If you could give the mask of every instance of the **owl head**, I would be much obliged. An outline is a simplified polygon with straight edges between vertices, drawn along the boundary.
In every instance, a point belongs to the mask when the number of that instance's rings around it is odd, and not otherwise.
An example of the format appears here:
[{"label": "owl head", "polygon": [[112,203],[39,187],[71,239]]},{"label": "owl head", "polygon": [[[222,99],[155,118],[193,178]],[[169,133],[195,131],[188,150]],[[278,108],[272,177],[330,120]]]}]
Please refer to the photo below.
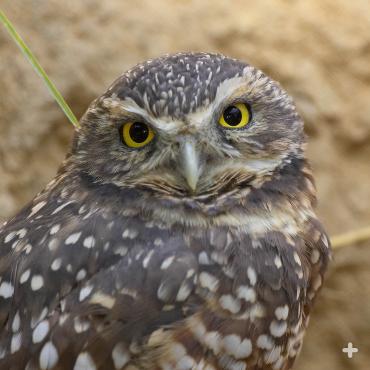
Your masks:
[{"label": "owl head", "polygon": [[103,95],[92,103],[82,120],[80,129],[76,135],[71,157],[76,168],[90,176],[95,183],[112,185],[120,189],[139,189],[159,198],[202,203],[228,198],[240,198],[252,186],[258,186],[278,170],[295,159],[303,158],[302,145],[304,141],[303,124],[291,99],[279,84],[254,67],[240,61],[216,54],[196,53],[182,53],[147,61],[134,67],[116,80]]}]

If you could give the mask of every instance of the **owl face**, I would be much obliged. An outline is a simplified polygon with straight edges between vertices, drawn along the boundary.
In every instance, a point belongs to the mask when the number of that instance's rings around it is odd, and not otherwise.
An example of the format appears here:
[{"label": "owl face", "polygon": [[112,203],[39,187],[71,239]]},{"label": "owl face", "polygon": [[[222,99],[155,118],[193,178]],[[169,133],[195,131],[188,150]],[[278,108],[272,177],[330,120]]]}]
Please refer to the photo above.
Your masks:
[{"label": "owl face", "polygon": [[293,158],[303,156],[302,146],[304,139],[302,122],[297,113],[291,99],[278,84],[256,69],[242,62],[219,55],[200,54],[178,54],[153,60],[140,64],[117,79],[103,95],[92,103],[82,120],[81,128],[76,135],[72,156],[75,165],[95,181],[123,188],[139,188],[164,197],[190,198],[204,201],[227,195],[239,195],[250,186],[251,181],[261,181]]}]

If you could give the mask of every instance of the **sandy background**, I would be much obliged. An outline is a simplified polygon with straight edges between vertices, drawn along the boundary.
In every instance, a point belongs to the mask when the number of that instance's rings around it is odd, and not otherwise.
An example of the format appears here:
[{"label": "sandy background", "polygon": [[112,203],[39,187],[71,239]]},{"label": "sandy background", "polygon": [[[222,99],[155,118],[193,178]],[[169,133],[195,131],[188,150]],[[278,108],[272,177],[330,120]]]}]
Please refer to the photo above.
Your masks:
[{"label": "sandy background", "polygon": [[[370,224],[370,2],[366,0],[235,0],[231,1],[151,0],[64,1],[50,0],[1,0],[0,5],[15,24],[77,115],[81,116],[91,100],[101,93],[120,73],[139,61],[169,52],[184,51],[216,51],[248,61],[281,82],[294,98],[306,124],[306,130],[310,138],[308,152],[315,172],[319,194],[319,214],[332,235]],[[6,219],[43,187],[54,174],[67,149],[73,130],[32,69],[0,26],[0,221]],[[370,369],[370,243],[359,246],[350,246],[336,251],[329,277],[315,310],[300,359],[295,368],[302,370]],[[350,361],[340,350],[350,340],[361,350]]]}]

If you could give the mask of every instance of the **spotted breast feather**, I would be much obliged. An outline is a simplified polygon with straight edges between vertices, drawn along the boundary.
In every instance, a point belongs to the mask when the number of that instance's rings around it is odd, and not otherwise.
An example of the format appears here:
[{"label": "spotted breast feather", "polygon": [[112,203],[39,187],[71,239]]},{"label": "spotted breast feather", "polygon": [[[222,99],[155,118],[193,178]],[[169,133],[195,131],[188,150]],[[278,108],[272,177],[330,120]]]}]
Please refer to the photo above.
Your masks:
[{"label": "spotted breast feather", "polygon": [[[231,226],[191,226],[169,224],[140,213],[135,205],[136,191],[129,190],[118,198],[114,188],[102,191],[101,187],[89,185],[82,177],[69,178],[62,175],[17,216],[2,227],[0,235],[0,327],[0,368],[32,369],[283,369],[293,361],[299,349],[312,300],[320,286],[329,254],[328,241],[319,223],[313,218],[306,218],[303,229],[293,230],[293,221],[286,217],[285,228],[274,229],[274,209],[260,220],[256,214],[245,214],[245,225]],[[114,207],[108,206],[115,198]]]}]

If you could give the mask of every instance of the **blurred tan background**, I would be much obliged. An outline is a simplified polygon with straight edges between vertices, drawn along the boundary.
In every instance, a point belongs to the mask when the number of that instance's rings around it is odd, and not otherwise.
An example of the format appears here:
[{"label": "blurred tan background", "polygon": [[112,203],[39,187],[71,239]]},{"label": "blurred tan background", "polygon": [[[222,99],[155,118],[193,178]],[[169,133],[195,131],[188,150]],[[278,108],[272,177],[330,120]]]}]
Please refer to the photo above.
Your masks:
[{"label": "blurred tan background", "polygon": [[[196,1],[186,0],[79,0],[2,0],[0,5],[14,23],[78,117],[85,111],[90,101],[102,92],[118,75],[137,62],[169,52],[184,51],[216,51],[250,62],[280,82],[294,98],[305,121],[309,142],[308,151],[316,176],[319,198],[318,212],[331,235],[370,225],[370,0],[235,0],[231,1],[211,0]],[[46,89],[4,30],[0,26],[0,222],[14,213],[52,178],[65,154],[74,129],[53,101]],[[311,321],[302,353],[295,369],[306,370],[370,369],[370,243],[359,246],[349,246],[335,251],[335,259]],[[350,361],[342,352],[342,347],[351,340],[360,350]]]}]

